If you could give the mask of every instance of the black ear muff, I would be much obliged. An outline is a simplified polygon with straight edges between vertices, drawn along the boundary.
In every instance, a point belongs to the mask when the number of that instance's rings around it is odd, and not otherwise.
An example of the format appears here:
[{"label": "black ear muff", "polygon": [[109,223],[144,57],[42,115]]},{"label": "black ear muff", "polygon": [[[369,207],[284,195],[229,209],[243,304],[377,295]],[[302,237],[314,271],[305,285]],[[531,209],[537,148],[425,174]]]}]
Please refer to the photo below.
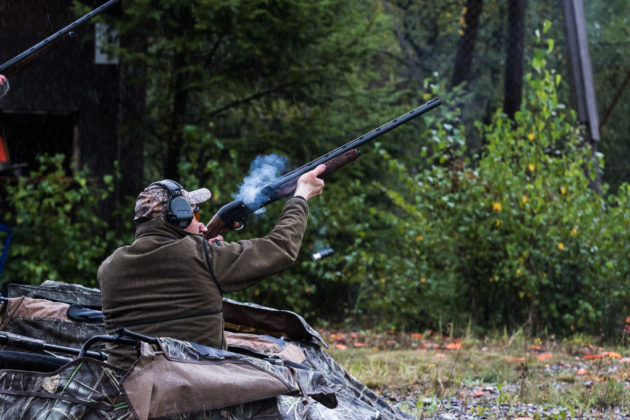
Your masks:
[{"label": "black ear muff", "polygon": [[152,185],[159,185],[167,189],[169,192],[167,207],[167,221],[172,224],[181,228],[186,228],[191,222],[193,218],[193,212],[189,203],[184,197],[182,191],[183,187],[178,183],[171,180],[166,179],[161,181],[153,183]]}]

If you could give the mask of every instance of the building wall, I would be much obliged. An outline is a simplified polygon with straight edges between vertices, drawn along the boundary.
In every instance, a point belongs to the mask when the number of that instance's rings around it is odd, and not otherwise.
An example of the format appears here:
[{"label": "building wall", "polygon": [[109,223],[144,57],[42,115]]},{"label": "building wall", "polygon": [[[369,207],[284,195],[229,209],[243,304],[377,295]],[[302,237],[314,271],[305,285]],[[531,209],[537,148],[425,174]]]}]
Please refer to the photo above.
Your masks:
[{"label": "building wall", "polygon": [[[4,74],[9,78],[11,90],[0,102],[0,136],[4,136],[12,163],[27,163],[32,166],[38,153],[65,153],[69,167],[72,160],[87,165],[96,175],[113,174],[114,162],[118,159],[123,174],[127,179],[116,192],[116,200],[123,195],[136,193],[142,182],[142,137],[137,133],[120,135],[118,128],[129,118],[141,118],[144,111],[144,95],[142,86],[125,85],[124,71],[119,64],[95,64],[95,23],[92,19],[79,27],[72,36],[65,37],[36,56],[25,65],[7,70]],[[77,19],[72,10],[72,0],[1,0],[0,5],[0,63],[4,63]],[[104,15],[121,14],[120,2],[106,11]],[[92,3],[94,9],[106,0],[99,0]]]}]

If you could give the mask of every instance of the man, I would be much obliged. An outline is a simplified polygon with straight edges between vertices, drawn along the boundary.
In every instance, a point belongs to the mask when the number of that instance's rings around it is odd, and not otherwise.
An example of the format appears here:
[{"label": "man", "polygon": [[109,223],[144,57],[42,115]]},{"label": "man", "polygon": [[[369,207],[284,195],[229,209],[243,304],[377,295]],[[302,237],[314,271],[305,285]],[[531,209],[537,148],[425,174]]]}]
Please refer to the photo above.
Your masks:
[{"label": "man", "polygon": [[[216,240],[206,241],[202,235],[207,230],[199,220],[197,206],[211,197],[210,191],[204,188],[189,192],[173,181],[166,180],[151,184],[138,197],[135,208],[136,238],[132,244],[118,249],[102,263],[98,271],[98,279],[102,295],[102,305],[107,332],[112,334],[119,325],[141,334],[152,336],[166,336],[219,348],[227,348],[223,331],[222,298],[223,293],[241,290],[291,265],[297,257],[308,218],[308,200],[322,193],[324,182],[318,177],[326,169],[324,164],[299,177],[293,198],[288,200],[275,226],[269,234],[261,238],[231,242]],[[109,363],[127,367],[136,359],[136,351],[128,346],[114,345],[109,351]]]}]

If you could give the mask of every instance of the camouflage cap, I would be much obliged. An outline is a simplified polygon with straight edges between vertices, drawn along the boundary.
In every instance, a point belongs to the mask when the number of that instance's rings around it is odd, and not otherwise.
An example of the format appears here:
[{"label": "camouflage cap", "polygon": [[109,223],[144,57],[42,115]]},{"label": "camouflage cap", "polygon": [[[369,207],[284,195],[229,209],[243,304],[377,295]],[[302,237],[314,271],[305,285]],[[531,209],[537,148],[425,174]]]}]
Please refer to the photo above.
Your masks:
[{"label": "camouflage cap", "polygon": [[[160,219],[164,220],[167,213],[167,207],[169,192],[165,187],[155,184],[151,184],[140,193],[135,204],[135,212],[134,223],[140,224],[146,221],[156,219]],[[186,199],[192,207],[204,202],[211,198],[211,192],[206,188],[201,188],[190,192],[184,189],[181,190],[185,199]]]}]

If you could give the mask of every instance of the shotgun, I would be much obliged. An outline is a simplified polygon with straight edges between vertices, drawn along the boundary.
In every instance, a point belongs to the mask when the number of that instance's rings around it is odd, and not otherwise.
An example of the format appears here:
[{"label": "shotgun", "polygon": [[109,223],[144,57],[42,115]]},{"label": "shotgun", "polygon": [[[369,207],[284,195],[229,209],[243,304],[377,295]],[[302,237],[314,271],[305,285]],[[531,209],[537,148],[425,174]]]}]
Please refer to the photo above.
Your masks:
[{"label": "shotgun", "polygon": [[242,200],[235,200],[223,206],[212,218],[206,226],[207,230],[204,234],[205,239],[210,239],[227,230],[240,230],[246,225],[248,215],[273,202],[290,195],[295,191],[298,178],[303,174],[310,171],[321,164],[325,164],[326,168],[319,178],[324,178],[331,173],[358,158],[360,154],[358,147],[408,122],[441,104],[440,98],[435,98],[426,103],[359,137],[308,163],[280,177],[261,187],[254,199],[247,203]]}]

